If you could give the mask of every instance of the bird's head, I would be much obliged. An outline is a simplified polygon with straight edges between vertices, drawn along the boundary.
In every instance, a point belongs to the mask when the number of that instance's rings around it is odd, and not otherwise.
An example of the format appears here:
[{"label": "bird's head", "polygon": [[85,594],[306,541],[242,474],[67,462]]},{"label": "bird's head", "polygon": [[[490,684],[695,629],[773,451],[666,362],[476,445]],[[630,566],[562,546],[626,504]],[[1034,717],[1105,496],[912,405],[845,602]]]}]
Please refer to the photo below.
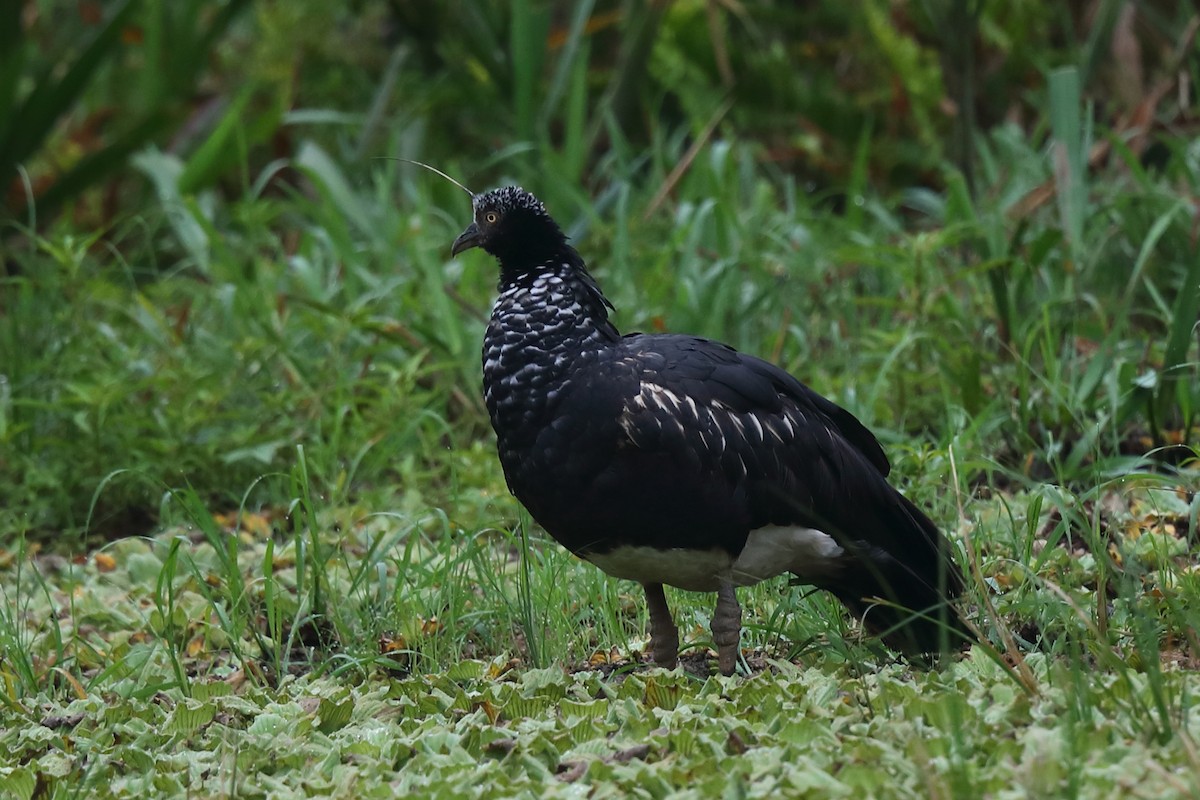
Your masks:
[{"label": "bird's head", "polygon": [[507,186],[473,196],[473,220],[453,243],[451,253],[455,255],[474,247],[480,247],[499,260],[504,271],[522,272],[546,264],[557,256],[571,252],[565,235],[540,201],[530,193],[516,186]]}]

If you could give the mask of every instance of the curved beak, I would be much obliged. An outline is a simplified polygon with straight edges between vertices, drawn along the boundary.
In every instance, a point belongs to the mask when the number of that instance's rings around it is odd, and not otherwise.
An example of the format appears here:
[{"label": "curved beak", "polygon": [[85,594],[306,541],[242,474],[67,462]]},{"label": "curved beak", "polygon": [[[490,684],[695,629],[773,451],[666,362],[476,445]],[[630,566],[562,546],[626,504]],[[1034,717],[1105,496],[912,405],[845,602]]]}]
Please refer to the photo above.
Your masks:
[{"label": "curved beak", "polygon": [[468,249],[479,246],[482,242],[482,235],[476,223],[472,222],[454,241],[451,250],[452,257]]}]

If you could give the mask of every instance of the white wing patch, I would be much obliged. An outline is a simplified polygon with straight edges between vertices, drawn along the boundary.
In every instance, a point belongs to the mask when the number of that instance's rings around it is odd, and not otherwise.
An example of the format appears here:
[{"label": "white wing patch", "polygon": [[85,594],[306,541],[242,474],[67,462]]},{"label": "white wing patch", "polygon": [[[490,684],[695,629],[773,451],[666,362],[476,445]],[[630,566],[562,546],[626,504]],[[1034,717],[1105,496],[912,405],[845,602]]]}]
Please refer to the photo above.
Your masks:
[{"label": "white wing patch", "polygon": [[838,568],[838,558],[844,551],[831,536],[819,530],[796,526],[767,526],[750,532],[746,545],[731,568],[734,585],[750,585],[788,571],[800,578],[811,580],[834,573]]}]

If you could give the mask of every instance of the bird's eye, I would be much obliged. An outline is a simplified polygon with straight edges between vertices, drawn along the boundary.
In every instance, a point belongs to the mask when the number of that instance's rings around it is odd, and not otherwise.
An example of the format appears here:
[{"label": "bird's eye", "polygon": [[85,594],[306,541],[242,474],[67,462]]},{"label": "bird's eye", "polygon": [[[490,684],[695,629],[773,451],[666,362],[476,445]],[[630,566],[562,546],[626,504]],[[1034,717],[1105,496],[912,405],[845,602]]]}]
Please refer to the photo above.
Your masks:
[{"label": "bird's eye", "polygon": [[490,211],[485,213],[485,221],[489,224],[494,224],[498,221],[499,217],[498,213],[494,211]]}]

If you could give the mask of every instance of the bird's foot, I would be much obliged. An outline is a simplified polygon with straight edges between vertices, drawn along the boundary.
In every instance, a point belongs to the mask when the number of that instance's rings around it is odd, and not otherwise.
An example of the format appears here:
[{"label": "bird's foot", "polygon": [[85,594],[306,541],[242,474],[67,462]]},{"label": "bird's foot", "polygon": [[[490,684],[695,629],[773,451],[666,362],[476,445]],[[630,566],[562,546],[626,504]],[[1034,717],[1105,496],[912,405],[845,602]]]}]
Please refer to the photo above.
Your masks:
[{"label": "bird's foot", "polygon": [[665,598],[662,584],[645,584],[644,588],[647,596],[647,606],[650,620],[651,652],[656,663],[663,668],[674,669],[678,663],[679,638],[678,631]]},{"label": "bird's foot", "polygon": [[710,627],[714,643],[717,648],[719,669],[723,675],[732,675],[736,669],[741,627],[741,610],[732,583],[723,582],[717,592],[717,601]]}]

